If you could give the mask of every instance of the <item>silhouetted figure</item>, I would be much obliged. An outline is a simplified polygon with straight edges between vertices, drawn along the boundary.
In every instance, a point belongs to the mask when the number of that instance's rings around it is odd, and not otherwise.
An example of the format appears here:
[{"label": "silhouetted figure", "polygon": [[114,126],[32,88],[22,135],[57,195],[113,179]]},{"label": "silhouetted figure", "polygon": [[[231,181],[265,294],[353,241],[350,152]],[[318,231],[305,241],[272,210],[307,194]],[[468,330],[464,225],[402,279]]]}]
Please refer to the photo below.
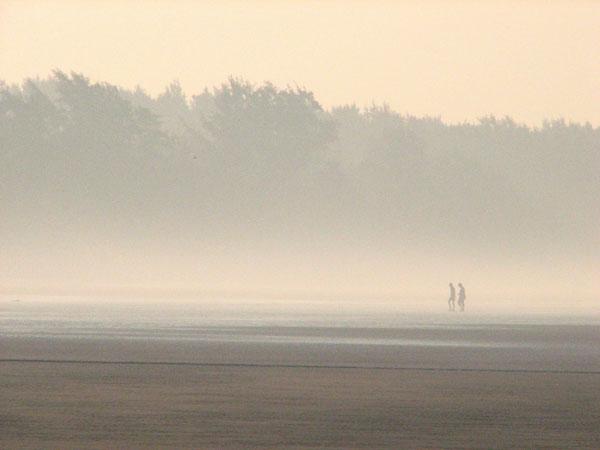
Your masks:
[{"label": "silhouetted figure", "polygon": [[449,283],[450,291],[450,296],[448,300],[448,303],[449,311],[455,311],[455,306],[456,292],[455,288],[452,283]]},{"label": "silhouetted figure", "polygon": [[464,312],[466,295],[464,287],[461,283],[458,283],[459,289],[458,300],[458,304],[461,312]]}]

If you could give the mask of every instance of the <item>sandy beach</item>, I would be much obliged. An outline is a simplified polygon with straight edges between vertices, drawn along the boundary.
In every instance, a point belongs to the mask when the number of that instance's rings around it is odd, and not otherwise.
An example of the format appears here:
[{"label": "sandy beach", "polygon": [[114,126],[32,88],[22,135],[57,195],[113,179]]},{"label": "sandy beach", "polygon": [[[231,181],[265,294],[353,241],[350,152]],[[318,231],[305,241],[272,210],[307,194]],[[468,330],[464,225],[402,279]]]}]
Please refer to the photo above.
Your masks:
[{"label": "sandy beach", "polygon": [[515,319],[471,315],[458,319],[441,315],[396,318],[398,325],[392,328],[384,319],[360,320],[347,326],[327,326],[306,320],[293,327],[287,318],[252,319],[243,325],[171,314],[152,319],[139,313],[120,323],[96,311],[85,317],[73,307],[40,311],[15,304],[0,314],[0,448],[217,448],[599,448],[600,440],[600,328],[595,323],[577,324],[574,318],[539,317],[524,324]]},{"label": "sandy beach", "polygon": [[394,370],[154,366],[93,364],[14,363],[1,363],[2,431],[0,441],[2,448],[399,448],[597,448],[600,444],[600,375],[478,372],[464,373]]}]

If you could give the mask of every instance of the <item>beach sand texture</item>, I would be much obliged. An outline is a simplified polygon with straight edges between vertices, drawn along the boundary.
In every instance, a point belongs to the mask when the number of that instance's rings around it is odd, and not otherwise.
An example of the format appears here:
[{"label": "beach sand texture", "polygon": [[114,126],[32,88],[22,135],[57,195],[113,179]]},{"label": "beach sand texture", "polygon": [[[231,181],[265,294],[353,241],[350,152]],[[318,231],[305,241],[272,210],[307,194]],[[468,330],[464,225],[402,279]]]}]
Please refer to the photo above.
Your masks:
[{"label": "beach sand texture", "polygon": [[172,315],[150,320],[132,313],[125,323],[98,314],[76,315],[66,308],[40,312],[13,305],[0,316],[0,448],[121,449],[162,448],[166,449],[365,448],[600,448],[600,328],[596,323],[574,324],[579,319],[539,317],[536,324],[521,324],[522,320],[470,315],[463,318],[440,316],[406,318],[396,326],[289,326],[294,320],[278,319],[283,325],[267,325],[273,318],[248,326],[225,325],[217,320],[185,317],[177,322]]},{"label": "beach sand texture", "polygon": [[449,372],[443,371],[215,366],[211,367],[160,365],[69,363],[2,362],[0,382],[0,448],[375,448],[600,448],[600,374],[520,372]]}]

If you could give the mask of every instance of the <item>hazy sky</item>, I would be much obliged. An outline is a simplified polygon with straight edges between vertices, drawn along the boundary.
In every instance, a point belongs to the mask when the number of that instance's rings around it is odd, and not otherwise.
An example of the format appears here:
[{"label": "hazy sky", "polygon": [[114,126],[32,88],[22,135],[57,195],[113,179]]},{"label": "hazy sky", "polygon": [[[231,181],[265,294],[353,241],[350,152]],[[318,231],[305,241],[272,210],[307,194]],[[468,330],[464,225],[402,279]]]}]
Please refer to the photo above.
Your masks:
[{"label": "hazy sky", "polygon": [[34,75],[46,76],[53,68],[80,71],[93,78],[129,86],[139,84],[151,93],[157,93],[170,81],[177,78],[189,94],[224,81],[230,75],[241,76],[257,83],[268,79],[279,85],[298,84],[313,90],[324,106],[353,102],[361,106],[385,101],[399,111],[419,115],[439,115],[450,122],[471,119],[490,113],[511,116],[523,122],[538,123],[547,116],[600,123],[600,1],[346,1],[78,1],[72,0],[18,1],[0,0],[0,78],[14,83]]}]

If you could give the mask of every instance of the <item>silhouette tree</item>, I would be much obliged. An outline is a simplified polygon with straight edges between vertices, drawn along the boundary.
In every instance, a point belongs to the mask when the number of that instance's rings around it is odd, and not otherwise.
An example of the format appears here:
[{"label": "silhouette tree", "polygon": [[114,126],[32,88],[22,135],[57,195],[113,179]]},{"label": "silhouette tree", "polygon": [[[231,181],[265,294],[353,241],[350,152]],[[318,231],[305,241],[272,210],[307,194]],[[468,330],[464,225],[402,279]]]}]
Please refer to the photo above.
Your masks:
[{"label": "silhouette tree", "polygon": [[1,224],[11,224],[15,233],[39,223],[73,224],[99,221],[144,233],[152,227],[183,227],[204,232],[229,229],[231,235],[298,231],[375,237],[391,242],[457,243],[490,249],[511,248],[526,254],[551,242],[557,253],[572,254],[600,245],[597,229],[600,210],[591,206],[600,203],[600,127],[549,120],[540,127],[527,127],[508,118],[483,117],[476,123],[446,124],[438,118],[403,116],[384,105],[361,109],[353,105],[324,110],[309,91],[302,88],[278,88],[268,82],[258,86],[233,78],[216,88],[188,97],[176,81],[154,98],[139,88],[132,90],[90,80],[80,74],[57,71],[47,79],[27,80],[19,86],[0,83],[0,193],[4,203]]}]

